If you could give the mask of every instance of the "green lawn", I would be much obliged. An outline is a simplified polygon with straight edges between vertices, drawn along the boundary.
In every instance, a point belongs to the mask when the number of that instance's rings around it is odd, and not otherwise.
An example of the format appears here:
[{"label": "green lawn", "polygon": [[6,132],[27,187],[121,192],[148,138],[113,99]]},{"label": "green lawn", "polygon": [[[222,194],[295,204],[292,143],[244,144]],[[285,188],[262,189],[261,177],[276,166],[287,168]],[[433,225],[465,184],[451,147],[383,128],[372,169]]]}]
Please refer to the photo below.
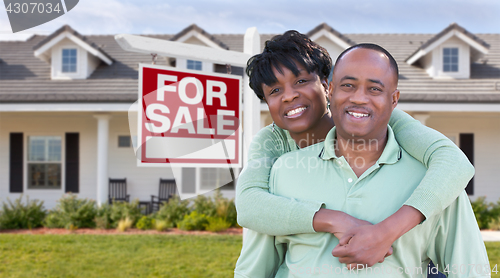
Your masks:
[{"label": "green lawn", "polygon": [[232,277],[234,266],[241,248],[241,236],[222,235],[206,236],[166,235],[21,235],[2,234],[0,238],[0,277],[96,277]]},{"label": "green lawn", "polygon": [[[241,236],[223,235],[206,236],[178,235],[29,235],[0,234],[0,277],[122,277],[232,277],[233,269],[241,248]],[[491,265],[500,264],[500,242],[486,242]],[[493,273],[492,277],[500,277],[500,274]]]}]

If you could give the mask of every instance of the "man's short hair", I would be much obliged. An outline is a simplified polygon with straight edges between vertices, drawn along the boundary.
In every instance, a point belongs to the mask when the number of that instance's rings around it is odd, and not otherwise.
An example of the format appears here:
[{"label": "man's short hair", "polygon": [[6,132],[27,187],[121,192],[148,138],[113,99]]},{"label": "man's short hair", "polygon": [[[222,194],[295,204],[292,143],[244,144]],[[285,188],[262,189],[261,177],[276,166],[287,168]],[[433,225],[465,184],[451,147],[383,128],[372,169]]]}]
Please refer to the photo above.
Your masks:
[{"label": "man's short hair", "polygon": [[259,99],[264,99],[264,93],[262,89],[263,84],[270,86],[278,81],[272,69],[275,68],[282,74],[281,65],[290,70],[294,75],[299,76],[299,71],[296,62],[303,66],[309,73],[314,72],[323,80],[329,77],[332,67],[332,59],[325,49],[309,39],[306,35],[300,33],[294,30],[290,30],[281,35],[276,36],[266,42],[263,52],[250,58],[247,64],[246,72],[249,77],[249,84]]},{"label": "man's short hair", "polygon": [[368,43],[361,43],[352,46],[343,51],[337,58],[335,64],[336,65],[337,65],[341,58],[346,54],[352,50],[357,48],[370,49],[384,54],[388,57],[390,65],[390,66],[394,71],[396,75],[397,81],[399,77],[399,71],[397,63],[393,56],[385,49],[382,47],[376,44]]}]

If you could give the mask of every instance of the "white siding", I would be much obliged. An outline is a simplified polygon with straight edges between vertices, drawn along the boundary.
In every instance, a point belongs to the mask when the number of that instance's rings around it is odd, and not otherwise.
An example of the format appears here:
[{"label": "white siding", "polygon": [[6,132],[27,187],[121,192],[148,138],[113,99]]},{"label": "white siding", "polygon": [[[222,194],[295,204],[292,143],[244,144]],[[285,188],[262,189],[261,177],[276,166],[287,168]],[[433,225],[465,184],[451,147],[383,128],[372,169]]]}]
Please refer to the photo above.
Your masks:
[{"label": "white siding", "polygon": [[[466,43],[456,37],[452,37],[447,40],[441,45],[435,48],[432,52],[432,63],[429,68],[426,69],[428,73],[435,78],[454,78],[461,79],[470,78],[470,46]],[[459,67],[458,72],[443,72],[443,49],[448,47],[458,48],[459,54]]]},{"label": "white siding", "polygon": [[437,130],[448,136],[455,136],[458,145],[459,133],[474,133],[474,162],[476,170],[474,185],[474,195],[470,197],[474,199],[480,196],[486,196],[488,201],[495,202],[500,198],[500,124],[500,115],[493,113],[447,113],[443,113],[439,114],[431,114],[431,116],[427,121],[428,126]]},{"label": "white siding", "polygon": [[316,44],[317,43],[326,49],[330,55],[334,63],[336,63],[335,62],[337,58],[344,49],[334,42],[328,38],[327,38],[324,36],[321,37],[315,40]]},{"label": "white siding", "polygon": [[[80,192],[77,197],[96,199],[97,191],[96,185],[97,129],[97,121],[91,113],[64,113],[40,112],[36,113],[0,113],[0,202],[8,198],[12,200],[17,198],[22,194],[16,193],[9,193],[9,133],[14,132],[23,132],[25,143],[28,135],[57,135],[62,137],[63,155],[63,170],[62,188],[57,190],[37,190],[27,189],[26,167],[24,177],[24,196],[28,195],[32,199],[43,200],[46,208],[51,208],[55,206],[57,201],[64,193],[64,137],[66,132],[78,132],[80,136]],[[150,195],[157,195],[159,178],[173,178],[170,168],[137,168],[133,148],[118,148],[118,135],[129,135],[128,120],[125,113],[115,113],[110,121],[109,140],[109,153],[108,168],[109,176],[115,178],[127,178],[128,192],[131,196],[131,200],[137,198],[146,201],[151,199]],[[26,166],[26,144],[25,144],[24,160]]]}]

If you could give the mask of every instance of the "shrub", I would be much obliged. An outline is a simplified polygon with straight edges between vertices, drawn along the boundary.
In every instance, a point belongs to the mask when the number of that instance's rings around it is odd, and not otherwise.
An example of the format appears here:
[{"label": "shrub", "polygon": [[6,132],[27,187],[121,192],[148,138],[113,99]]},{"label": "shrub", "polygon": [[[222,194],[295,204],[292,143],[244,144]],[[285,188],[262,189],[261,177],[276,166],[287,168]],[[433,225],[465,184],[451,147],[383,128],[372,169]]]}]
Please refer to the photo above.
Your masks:
[{"label": "shrub", "polygon": [[30,201],[28,196],[26,199],[26,205],[22,201],[22,195],[13,202],[7,198],[7,203],[3,202],[2,205],[2,210],[0,214],[0,229],[29,229],[34,228],[41,227],[44,219],[47,213],[43,206],[43,202],[36,200]]},{"label": "shrub", "polygon": [[119,222],[120,221],[128,218],[131,222],[132,227],[141,216],[142,216],[140,208],[138,206],[139,201],[136,200],[130,203],[124,202],[113,202],[110,213],[111,227],[117,227]]},{"label": "shrub", "polygon": [[486,202],[485,197],[478,197],[475,201],[471,202],[472,207],[479,227],[481,229],[489,229],[491,224],[498,221],[500,214],[500,200],[495,204]]},{"label": "shrub", "polygon": [[206,226],[208,223],[207,217],[205,214],[201,214],[196,211],[192,211],[189,215],[185,215],[183,220],[177,223],[177,227],[182,230],[188,230],[186,231],[197,230],[204,230]]},{"label": "shrub", "polygon": [[158,231],[164,231],[172,227],[172,224],[164,220],[153,220],[154,228]]},{"label": "shrub", "polygon": [[150,217],[146,216],[142,216],[137,222],[135,227],[141,230],[145,230],[152,229],[154,225],[154,219]]},{"label": "shrub", "polygon": [[95,201],[86,199],[78,199],[76,195],[71,194],[67,194],[58,201],[55,209],[51,211],[45,221],[45,226],[51,228],[61,228],[63,227],[67,229],[88,228],[94,228],[95,224],[94,220],[97,212],[96,208]]},{"label": "shrub", "polygon": [[217,209],[215,204],[210,197],[207,197],[203,195],[199,195],[194,199],[193,204],[193,210],[198,212],[199,214],[203,214],[207,216],[216,216],[217,214]]},{"label": "shrub", "polygon": [[232,225],[228,221],[222,218],[218,217],[209,217],[207,218],[208,224],[206,224],[206,230],[213,232],[217,232],[224,231],[230,227]]},{"label": "shrub", "polygon": [[221,192],[219,191],[221,190],[216,190],[214,197],[214,201],[216,209],[216,216],[225,220],[229,223],[230,223],[231,227],[235,227],[238,226],[237,221],[237,214],[234,201],[233,199],[229,200],[228,199],[223,197]]},{"label": "shrub", "polygon": [[180,200],[179,196],[175,196],[167,201],[169,202],[164,202],[160,209],[157,213],[155,218],[158,220],[163,220],[169,223],[174,226],[183,219],[185,215],[189,214],[190,210],[188,206],[190,201],[186,200]]},{"label": "shrub", "polygon": [[99,207],[97,209],[96,216],[94,220],[97,229],[108,229],[112,227],[111,212],[112,207],[108,203],[104,203]]},{"label": "shrub", "polygon": [[133,221],[128,217],[124,218],[126,219],[122,219],[118,222],[117,226],[117,230],[121,232],[123,232],[131,228],[133,224]]}]

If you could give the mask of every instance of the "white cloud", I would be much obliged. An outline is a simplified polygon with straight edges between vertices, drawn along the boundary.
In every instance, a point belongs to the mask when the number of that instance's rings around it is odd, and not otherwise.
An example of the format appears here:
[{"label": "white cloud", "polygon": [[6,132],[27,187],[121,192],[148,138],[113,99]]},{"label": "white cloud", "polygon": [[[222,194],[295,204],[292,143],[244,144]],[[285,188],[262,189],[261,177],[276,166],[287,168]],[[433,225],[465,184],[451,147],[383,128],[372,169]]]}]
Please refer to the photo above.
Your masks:
[{"label": "white cloud", "polygon": [[[480,0],[476,1],[456,0],[424,0],[418,1],[380,0],[375,2],[371,0],[359,0],[349,3],[337,1],[261,0],[249,1],[215,0],[209,1],[195,0],[173,1],[147,0],[86,0],[80,2],[71,12],[50,22],[23,32],[25,34],[41,33],[48,34],[67,23],[82,34],[151,33],[175,34],[194,22],[209,33],[244,33],[247,28],[255,26],[260,33],[280,33],[289,29],[295,29],[301,32],[307,32],[324,21],[342,33],[437,33],[454,21],[474,33],[500,33],[500,2],[496,0]],[[0,38],[10,31],[6,13],[0,12]]]}]

